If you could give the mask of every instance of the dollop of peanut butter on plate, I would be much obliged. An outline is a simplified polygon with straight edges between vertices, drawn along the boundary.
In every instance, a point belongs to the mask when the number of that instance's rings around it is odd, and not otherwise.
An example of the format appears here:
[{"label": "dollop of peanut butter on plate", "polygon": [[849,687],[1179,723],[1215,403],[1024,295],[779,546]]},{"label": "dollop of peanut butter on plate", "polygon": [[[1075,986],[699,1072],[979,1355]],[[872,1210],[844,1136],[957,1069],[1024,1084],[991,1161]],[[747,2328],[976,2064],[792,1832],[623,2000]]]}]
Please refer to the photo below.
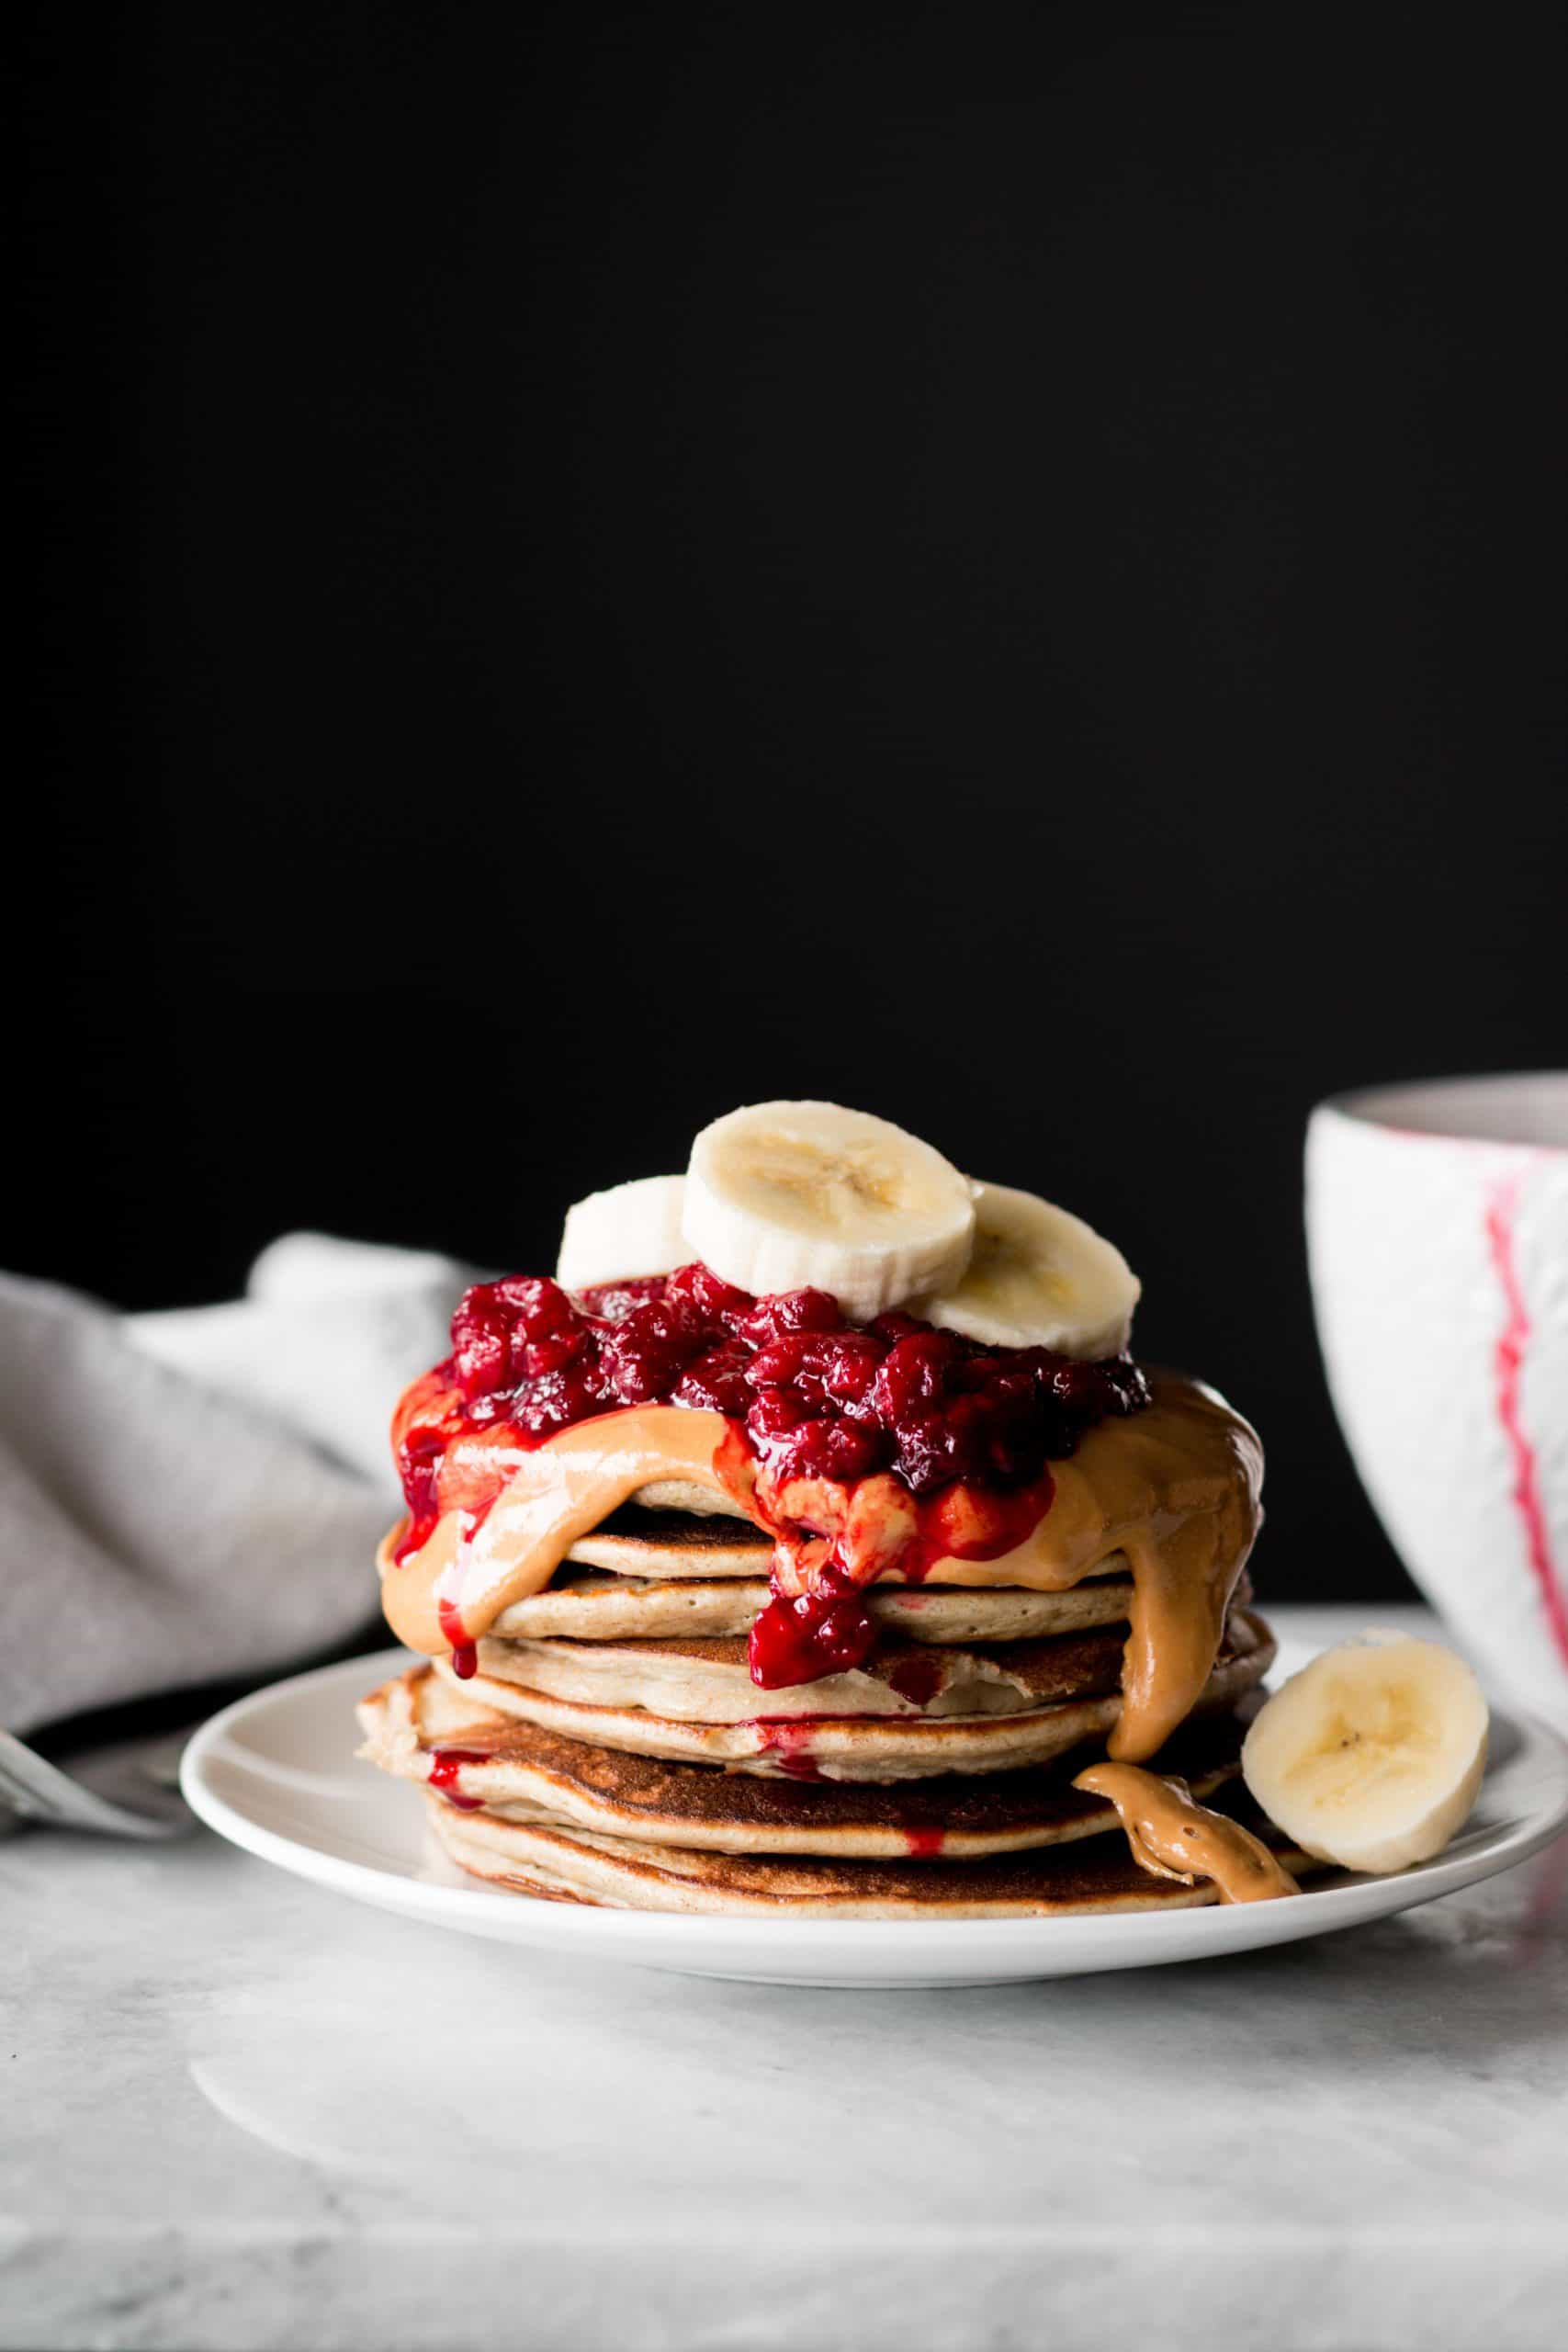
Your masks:
[{"label": "dollop of peanut butter on plate", "polygon": [[1134,1859],[1151,1873],[1193,1884],[1201,1878],[1213,1882],[1223,1904],[1262,1901],[1300,1893],[1296,1881],[1258,1838],[1226,1816],[1194,1802],[1187,1783],[1176,1777],[1165,1778],[1131,1764],[1109,1762],[1086,1768],[1074,1780],[1076,1789],[1105,1797],[1115,1806]]}]

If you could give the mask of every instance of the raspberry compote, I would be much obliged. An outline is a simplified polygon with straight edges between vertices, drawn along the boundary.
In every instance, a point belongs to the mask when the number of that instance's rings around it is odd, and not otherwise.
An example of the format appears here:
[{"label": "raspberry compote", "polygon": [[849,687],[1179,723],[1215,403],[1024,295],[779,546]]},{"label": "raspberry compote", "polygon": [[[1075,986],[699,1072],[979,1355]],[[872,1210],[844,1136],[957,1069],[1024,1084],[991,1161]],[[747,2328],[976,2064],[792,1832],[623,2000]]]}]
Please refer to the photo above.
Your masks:
[{"label": "raspberry compote", "polygon": [[669,1404],[721,1414],[748,1472],[748,1508],[775,1541],[773,1597],[750,1632],[750,1675],[765,1690],[797,1684],[863,1663],[876,1639],[863,1589],[885,1570],[919,1581],[940,1558],[997,1559],[1024,1542],[1052,1501],[1051,1462],[1068,1456],[1088,1427],[1150,1402],[1145,1376],[1128,1356],[1086,1363],[1039,1349],[990,1348],[900,1312],[852,1326],[827,1294],[810,1288],[754,1298],[694,1262],[671,1273],[569,1294],[548,1278],[513,1276],[469,1288],[452,1319],[452,1355],[408,1389],[394,1418],[393,1439],[409,1515],[395,1557],[404,1560],[427,1542],[443,1512],[457,1510],[471,1534],[525,1453],[571,1424],[631,1407]]}]

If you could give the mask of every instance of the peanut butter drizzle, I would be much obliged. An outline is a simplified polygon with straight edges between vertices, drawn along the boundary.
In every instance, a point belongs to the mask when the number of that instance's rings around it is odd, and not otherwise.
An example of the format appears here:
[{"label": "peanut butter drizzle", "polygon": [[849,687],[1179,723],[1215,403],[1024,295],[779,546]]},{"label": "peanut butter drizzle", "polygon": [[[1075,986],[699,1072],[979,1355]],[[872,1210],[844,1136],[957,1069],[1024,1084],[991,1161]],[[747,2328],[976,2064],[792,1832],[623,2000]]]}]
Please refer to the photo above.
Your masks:
[{"label": "peanut butter drizzle", "polygon": [[[932,1580],[957,1585],[1066,1590],[1121,1552],[1130,1564],[1134,1587],[1124,1660],[1122,1713],[1108,1744],[1112,1756],[1129,1762],[1153,1755],[1191,1710],[1215,1663],[1229,1600],[1260,1524],[1261,1450],[1255,1433],[1213,1391],[1172,1375],[1153,1377],[1154,1403],[1140,1414],[1096,1424],[1070,1459],[1052,1464],[1055,1490],[1050,1507],[1024,1544],[996,1560],[936,1560]],[[385,1616],[398,1638],[425,1655],[446,1655],[454,1620],[478,1639],[507,1606],[543,1589],[574,1543],[645,1485],[675,1478],[713,1487],[761,1525],[750,1460],[716,1413],[651,1405],[592,1418],[521,1455],[512,1478],[471,1538],[465,1513],[446,1512],[425,1544],[400,1566],[390,1558],[396,1530],[378,1553]],[[799,1590],[811,1579],[787,1555],[781,1562],[785,1587]]]},{"label": "peanut butter drizzle", "polygon": [[446,1655],[450,1645],[442,1623],[442,1603],[472,1639],[483,1635],[505,1608],[545,1589],[573,1544],[647,1484],[671,1478],[728,1491],[716,1462],[729,1432],[723,1417],[713,1412],[658,1405],[600,1415],[564,1429],[536,1449],[519,1454],[515,1471],[478,1529],[469,1533],[467,1513],[446,1511],[426,1544],[400,1566],[390,1559],[395,1532],[385,1539],[378,1554],[384,1614],[400,1641],[428,1655]]},{"label": "peanut butter drizzle", "polygon": [[1300,1892],[1295,1880],[1261,1840],[1230,1818],[1195,1803],[1186,1781],[1175,1777],[1164,1778],[1126,1763],[1107,1763],[1089,1768],[1075,1777],[1074,1788],[1107,1798],[1115,1806],[1134,1859],[1150,1872],[1190,1884],[1204,1877],[1217,1885],[1222,1905],[1271,1900]]}]

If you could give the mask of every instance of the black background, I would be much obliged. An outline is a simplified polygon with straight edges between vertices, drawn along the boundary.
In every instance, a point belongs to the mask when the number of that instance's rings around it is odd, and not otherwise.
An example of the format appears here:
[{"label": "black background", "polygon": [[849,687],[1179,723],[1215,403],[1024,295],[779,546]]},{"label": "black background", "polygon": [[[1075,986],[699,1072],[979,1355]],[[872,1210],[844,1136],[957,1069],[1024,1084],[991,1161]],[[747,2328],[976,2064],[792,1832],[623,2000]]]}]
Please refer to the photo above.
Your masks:
[{"label": "black background", "polygon": [[221,1295],[270,1234],[295,1222],[450,1248],[482,1261],[547,1264],[565,1203],[591,1186],[682,1165],[693,1129],[738,1101],[817,1093],[894,1115],[977,1173],[1060,1197],[1118,1238],[1145,1279],[1141,1350],[1202,1368],[1260,1420],[1271,1452],[1270,1589],[1321,1596],[1399,1588],[1333,1430],[1312,1339],[1298,1218],[1300,1136],[1314,1098],[1359,1080],[1560,1059],[1563,1005],[1562,85],[1557,12],[1280,9],[547,7],[485,34],[475,13],[140,7],[100,40],[73,11],[39,13],[28,74],[25,560],[31,623],[14,715],[42,852],[12,850],[12,912],[40,918],[11,992],[11,1261],[137,1305]]}]

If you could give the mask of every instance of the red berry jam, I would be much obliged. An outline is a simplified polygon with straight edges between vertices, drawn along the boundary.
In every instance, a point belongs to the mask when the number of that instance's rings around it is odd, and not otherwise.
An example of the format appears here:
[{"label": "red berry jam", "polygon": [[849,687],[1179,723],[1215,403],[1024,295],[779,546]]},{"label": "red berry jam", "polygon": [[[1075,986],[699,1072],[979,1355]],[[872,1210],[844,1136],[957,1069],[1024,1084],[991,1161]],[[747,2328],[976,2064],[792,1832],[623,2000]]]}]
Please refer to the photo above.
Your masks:
[{"label": "red berry jam", "polygon": [[459,1612],[447,1599],[442,1598],[437,1601],[437,1614],[442,1633],[451,1647],[451,1667],[456,1677],[462,1680],[471,1679],[477,1671],[477,1644],[468,1638],[464,1622]]},{"label": "red berry jam", "polygon": [[814,1782],[822,1781],[825,1776],[808,1751],[813,1735],[809,1720],[798,1718],[756,1718],[761,1749],[772,1754],[779,1772],[792,1779]]},{"label": "red berry jam", "polygon": [[897,1660],[886,1677],[890,1687],[912,1704],[925,1708],[942,1687],[944,1672],[941,1653],[928,1648],[915,1650]]},{"label": "red berry jam", "polygon": [[483,1753],[454,1747],[439,1747],[431,1751],[429,1779],[430,1785],[441,1791],[449,1804],[460,1810],[476,1811],[482,1808],[482,1800],[467,1796],[457,1787],[457,1778],[464,1765],[487,1763],[491,1759]]},{"label": "red berry jam", "polygon": [[822,1570],[815,1590],[794,1596],[777,1594],[755,1621],[750,1642],[750,1664],[752,1679],[763,1689],[784,1688],[851,1669],[863,1663],[875,1643],[875,1628],[864,1606],[862,1591],[844,1568],[829,1565]]},{"label": "red berry jam", "polygon": [[[1050,1462],[1068,1456],[1088,1427],[1148,1404],[1147,1382],[1128,1356],[1087,1363],[1040,1349],[992,1349],[897,1312],[852,1326],[828,1294],[809,1288],[756,1298],[694,1262],[667,1276],[626,1281],[570,1295],[550,1279],[513,1276],[469,1288],[452,1319],[452,1354],[404,1394],[392,1436],[409,1513],[395,1555],[405,1559],[426,1542],[444,1511],[462,1509],[471,1532],[525,1453],[562,1429],[598,1414],[658,1402],[721,1413],[756,1467],[755,1510],[781,1545],[774,1596],[751,1633],[751,1676],[763,1689],[787,1686],[861,1664],[876,1639],[859,1591],[886,1566],[914,1579],[942,1557],[997,1558],[1024,1541],[1051,1502]],[[448,1634],[470,1674],[474,1654],[456,1614]]]}]

